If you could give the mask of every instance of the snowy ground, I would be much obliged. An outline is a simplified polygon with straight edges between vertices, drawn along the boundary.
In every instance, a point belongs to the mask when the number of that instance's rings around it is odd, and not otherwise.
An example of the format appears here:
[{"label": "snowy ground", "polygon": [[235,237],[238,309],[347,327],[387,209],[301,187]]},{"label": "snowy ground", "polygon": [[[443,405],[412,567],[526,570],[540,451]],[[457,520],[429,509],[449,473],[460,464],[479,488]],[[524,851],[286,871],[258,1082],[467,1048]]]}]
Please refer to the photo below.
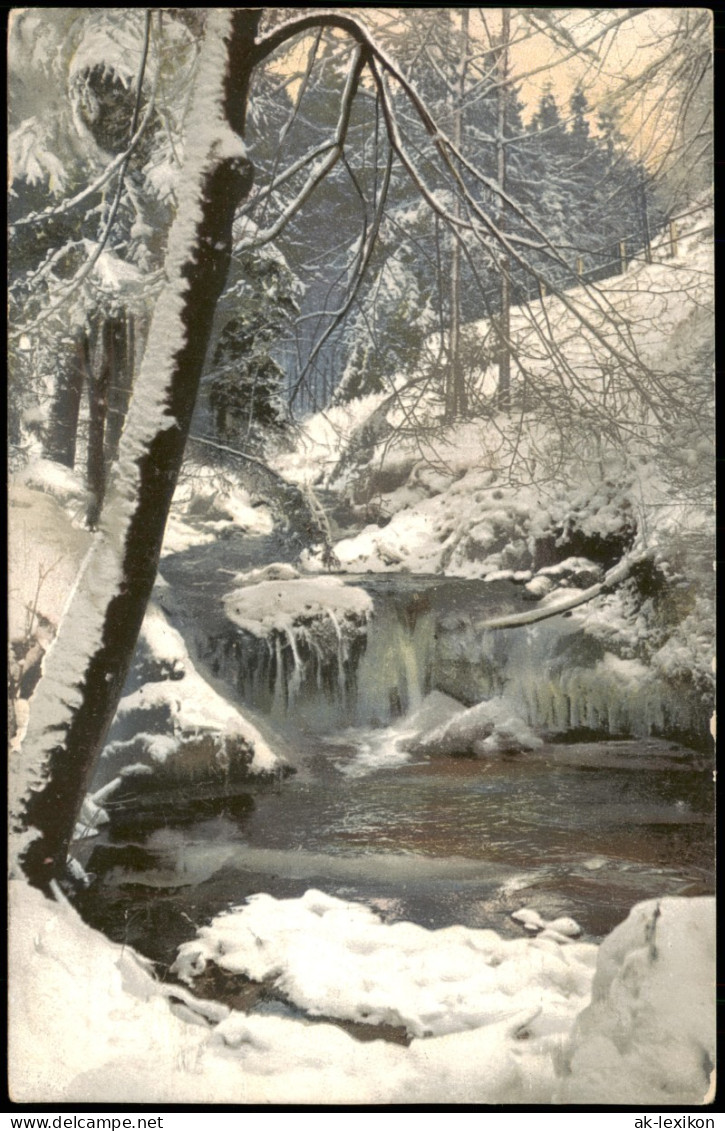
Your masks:
[{"label": "snowy ground", "polygon": [[[431,933],[411,924],[383,925],[370,910],[310,891],[300,900],[277,901],[263,895],[215,923],[183,951],[179,966],[191,975],[213,956],[230,969],[274,977],[294,1000],[335,1017],[393,1018],[417,1034],[407,1048],[380,1041],[360,1043],[336,1026],[279,1014],[245,1014],[192,998],[181,986],[157,983],[135,953],[87,928],[67,904],[52,904],[21,882],[11,884],[10,1090],[15,1102],[191,1103],[444,1104],[593,1103],[700,1104],[706,1101],[714,1059],[714,901],[666,899],[639,905],[600,947],[544,936],[504,942],[492,932],[456,928]],[[593,973],[593,1001],[586,1007]]]}]

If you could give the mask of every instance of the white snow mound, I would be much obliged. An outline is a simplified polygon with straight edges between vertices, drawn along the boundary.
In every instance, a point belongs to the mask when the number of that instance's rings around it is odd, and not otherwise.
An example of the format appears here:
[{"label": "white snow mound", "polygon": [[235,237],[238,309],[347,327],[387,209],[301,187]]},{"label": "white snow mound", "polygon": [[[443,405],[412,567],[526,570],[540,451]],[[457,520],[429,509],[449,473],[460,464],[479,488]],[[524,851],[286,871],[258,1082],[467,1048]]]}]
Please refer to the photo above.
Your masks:
[{"label": "white snow mound", "polygon": [[532,1039],[565,1033],[587,998],[597,949],[589,943],[570,944],[565,950],[526,938],[504,941],[493,931],[455,926],[432,931],[408,922],[386,924],[366,905],[343,901],[313,889],[297,900],[278,900],[267,894],[253,895],[246,906],[222,915],[200,931],[198,939],[181,946],[173,971],[191,984],[211,960],[225,970],[260,981],[270,979],[289,1001],[313,1015],[400,1026],[416,1037],[438,1036],[503,1022],[522,1010],[538,1016],[527,1028]]},{"label": "white snow mound", "polygon": [[351,616],[367,619],[373,608],[372,599],[364,590],[347,585],[338,577],[324,576],[312,578],[302,578],[280,581],[264,581],[235,590],[225,597],[224,604],[226,615],[237,625],[255,636],[264,637],[274,631],[285,632],[296,623],[319,617],[339,619]]},{"label": "white snow mound", "polygon": [[590,1006],[576,1020],[566,1058],[567,1073],[559,1099],[566,1103],[614,1103],[631,1105],[704,1104],[714,1080],[716,1019],[715,960],[715,899],[704,898],[654,900],[634,906],[627,920],[612,932],[600,947]]}]

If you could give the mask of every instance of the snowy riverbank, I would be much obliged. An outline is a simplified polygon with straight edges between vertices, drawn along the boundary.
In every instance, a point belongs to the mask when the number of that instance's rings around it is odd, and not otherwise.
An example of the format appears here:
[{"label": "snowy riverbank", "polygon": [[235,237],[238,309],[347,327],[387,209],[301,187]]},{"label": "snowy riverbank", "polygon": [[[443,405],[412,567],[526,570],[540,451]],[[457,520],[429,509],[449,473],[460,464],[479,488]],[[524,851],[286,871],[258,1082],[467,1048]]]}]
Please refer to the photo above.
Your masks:
[{"label": "snowy riverbank", "polygon": [[361,1043],[336,1026],[277,1012],[244,1014],[215,1003],[197,1002],[183,987],[156,982],[142,958],[85,926],[69,905],[51,903],[21,882],[12,883],[10,1084],[15,1102],[228,1103],[394,1104],[398,1103],[495,1104],[615,1103],[698,1104],[706,1101],[714,1057],[714,900],[668,899],[640,904],[600,947],[540,937],[503,942],[494,932],[456,928],[434,933],[409,924],[383,925],[369,909],[311,892],[299,900],[276,901],[261,895],[246,908],[216,921],[203,935],[203,943],[186,946],[181,964],[187,967],[195,946],[222,955],[228,969],[246,969],[254,952],[255,972],[284,981],[297,1001],[338,1017],[395,1015],[414,1032],[434,1032],[403,1047],[380,1041]]}]

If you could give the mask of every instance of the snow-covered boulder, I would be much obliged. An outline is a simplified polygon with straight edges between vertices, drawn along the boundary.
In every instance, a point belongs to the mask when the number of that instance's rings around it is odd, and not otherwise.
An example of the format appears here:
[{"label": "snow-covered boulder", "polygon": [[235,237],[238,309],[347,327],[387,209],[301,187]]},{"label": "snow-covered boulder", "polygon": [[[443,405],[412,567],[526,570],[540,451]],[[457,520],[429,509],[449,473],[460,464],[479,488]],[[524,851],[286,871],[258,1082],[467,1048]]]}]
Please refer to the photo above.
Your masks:
[{"label": "snow-covered boulder", "polygon": [[539,570],[537,576],[551,579],[558,586],[585,589],[590,587],[601,581],[603,577],[603,571],[600,565],[586,558],[578,557],[569,557],[555,565],[549,566]]},{"label": "snow-covered boulder", "polygon": [[365,625],[372,610],[372,599],[361,589],[346,585],[338,577],[324,577],[265,580],[238,589],[225,596],[224,605],[227,617],[245,631],[257,637],[271,637],[274,633],[292,635],[301,627],[311,628],[314,621],[329,624],[337,631]]},{"label": "snow-covered boulder", "polygon": [[510,704],[502,697],[483,701],[468,709],[463,709],[451,719],[422,733],[407,742],[407,750],[416,755],[489,756],[505,753],[518,753],[539,748],[543,743],[531,729],[513,710]]},{"label": "snow-covered boulder", "polygon": [[274,562],[262,567],[252,569],[235,575],[234,580],[234,586],[240,588],[268,581],[287,581],[299,579],[301,575],[292,564],[283,562]]},{"label": "snow-covered boulder", "polygon": [[277,565],[242,579],[242,584],[224,597],[224,610],[230,624],[226,633],[213,646],[213,668],[239,687],[241,698],[268,713],[276,724],[295,716],[303,702],[310,701],[312,713],[323,701],[333,703],[351,693],[357,665],[367,642],[368,621],[374,608],[371,597],[362,589],[344,584],[337,576],[295,577],[291,567]]},{"label": "snow-covered boulder", "polygon": [[536,909],[525,907],[511,914],[511,918],[521,924],[525,930],[531,933],[541,932],[539,938],[551,938],[559,942],[566,942],[582,934],[582,928],[574,919],[568,916],[563,916],[550,920],[545,920]]},{"label": "snow-covered boulder", "polygon": [[610,1103],[630,1105],[704,1104],[712,1086],[715,1057],[715,901],[711,898],[682,898],[670,897],[638,904],[600,947],[590,1004],[576,1020],[564,1058],[565,1074],[558,1099],[565,1103]]},{"label": "snow-covered boulder", "polygon": [[545,596],[555,588],[554,583],[550,577],[544,576],[539,574],[524,586],[525,594],[529,599],[538,599]]},{"label": "snow-covered boulder", "polygon": [[[258,729],[247,720],[234,705],[215,691],[197,672],[180,634],[170,625],[159,607],[151,604],[144,621],[135,669],[136,688],[122,698],[94,780],[94,789],[103,789],[105,806],[112,821],[127,812],[151,815],[158,809],[167,812],[169,799],[177,791],[188,803],[227,795],[256,776],[283,773],[287,770],[281,759],[272,751]],[[107,789],[112,781],[116,781],[116,789]]]}]

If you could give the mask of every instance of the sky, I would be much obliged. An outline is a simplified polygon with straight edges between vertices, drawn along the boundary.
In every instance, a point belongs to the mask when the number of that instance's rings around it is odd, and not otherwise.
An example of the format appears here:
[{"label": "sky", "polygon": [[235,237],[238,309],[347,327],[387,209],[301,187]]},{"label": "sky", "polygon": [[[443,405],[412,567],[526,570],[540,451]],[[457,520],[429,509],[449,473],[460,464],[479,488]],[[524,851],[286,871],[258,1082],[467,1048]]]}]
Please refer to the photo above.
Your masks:
[{"label": "sky", "polygon": [[[625,8],[585,9],[511,8],[510,76],[516,81],[524,107],[524,121],[530,121],[543,91],[550,87],[565,117],[569,99],[576,86],[581,83],[591,105],[598,107],[615,97],[627,79],[633,79],[642,69],[653,64],[668,43],[667,37],[682,9],[670,8],[629,9]],[[669,107],[664,95],[664,81],[654,77],[644,92],[623,101],[622,128],[633,146],[634,156],[654,165],[666,146],[670,128]],[[467,8],[470,34],[474,44],[482,44],[491,59],[490,42],[500,33],[502,8]],[[394,23],[400,8],[380,8],[350,9],[379,32]],[[310,43],[309,37],[278,66],[281,72],[290,67],[304,66]],[[430,18],[431,8],[420,8],[421,19]],[[592,114],[592,129],[596,133],[596,115]],[[403,9],[405,19],[415,9]]]}]

